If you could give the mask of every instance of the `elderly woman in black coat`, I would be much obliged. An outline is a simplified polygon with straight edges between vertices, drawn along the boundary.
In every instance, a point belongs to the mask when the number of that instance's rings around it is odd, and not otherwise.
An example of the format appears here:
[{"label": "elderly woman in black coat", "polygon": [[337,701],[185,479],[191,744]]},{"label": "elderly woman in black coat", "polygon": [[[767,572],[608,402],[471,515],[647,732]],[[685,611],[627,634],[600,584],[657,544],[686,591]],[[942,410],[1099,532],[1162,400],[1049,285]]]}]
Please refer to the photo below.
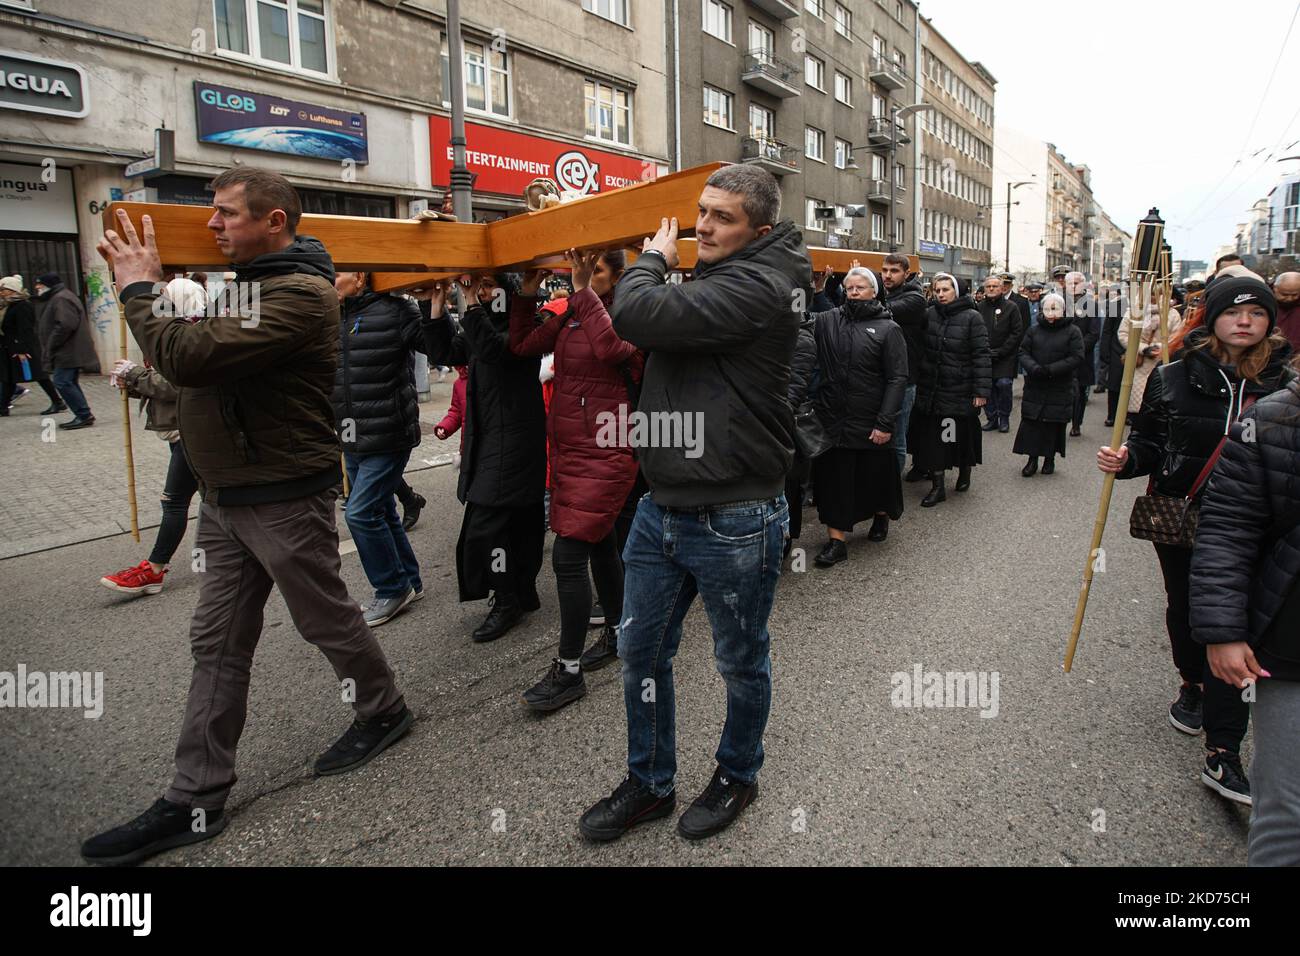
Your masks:
[{"label": "elderly woman in black coat", "polygon": [[857,266],[847,273],[843,284],[847,298],[842,306],[810,314],[821,380],[813,407],[833,447],[817,458],[813,466],[814,492],[820,520],[827,528],[829,540],[815,560],[817,566],[828,567],[847,559],[846,539],[856,523],[874,517],[868,540],[881,541],[887,536],[889,520],[900,517],[904,506],[893,435],[908,379],[907,344],[901,329],[877,296],[879,287],[872,272]]},{"label": "elderly woman in black coat", "polygon": [[925,360],[918,383],[917,397],[909,427],[908,444],[913,454],[913,466],[907,480],[931,477],[932,487],[920,504],[931,508],[946,499],[945,471],[955,466],[959,469],[956,491],[961,492],[969,488],[972,467],[982,461],[981,431],[978,422],[979,409],[987,405],[991,392],[991,362],[986,325],[971,296],[961,294],[955,277],[941,272],[931,282],[935,298],[928,317]]},{"label": "elderly woman in black coat", "polygon": [[1073,319],[1065,315],[1065,301],[1060,295],[1050,294],[1042,300],[1040,319],[1025,335],[1021,348],[1020,361],[1025,373],[1021,420],[1013,448],[1014,453],[1029,456],[1021,475],[1031,478],[1039,468],[1039,457],[1043,459],[1042,471],[1045,475],[1054,473],[1054,456],[1066,454],[1066,426],[1071,420],[1074,400],[1076,371],[1085,359],[1084,337]]}]

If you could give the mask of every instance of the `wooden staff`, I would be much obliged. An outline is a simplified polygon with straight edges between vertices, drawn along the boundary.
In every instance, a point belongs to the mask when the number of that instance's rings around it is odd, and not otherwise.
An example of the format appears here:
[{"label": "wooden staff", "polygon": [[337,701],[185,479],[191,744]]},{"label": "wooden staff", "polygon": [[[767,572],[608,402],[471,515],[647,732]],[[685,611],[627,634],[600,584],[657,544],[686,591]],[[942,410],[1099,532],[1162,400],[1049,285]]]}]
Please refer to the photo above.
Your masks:
[{"label": "wooden staff", "polygon": [[[1145,299],[1149,280],[1138,277],[1131,285],[1128,338],[1122,382],[1110,447],[1117,450],[1123,443],[1125,422],[1140,346],[1141,333],[1145,315]],[[1079,595],[1072,629],[1064,661],[1064,671],[1070,671],[1081,631],[1093,577],[1095,561],[1102,543],[1116,475],[1108,472],[1105,476],[1091,543],[1085,566],[1083,581]]]},{"label": "wooden staff", "polygon": [[346,469],[346,462],[344,454],[341,452],[341,462],[343,489],[343,498],[348,499],[350,490],[348,477]]},{"label": "wooden staff", "polygon": [[1159,312],[1161,347],[1160,361],[1156,364],[1166,364],[1169,360],[1168,321],[1168,315],[1172,300],[1172,276],[1166,276],[1159,284]]},{"label": "wooden staff", "polygon": [[[123,414],[124,444],[126,463],[128,496],[130,510],[131,532],[135,541],[140,542],[140,538],[131,428],[130,397],[126,388],[120,388]],[[112,293],[118,304],[120,332],[120,358],[128,359],[128,329],[123,305],[117,293],[117,288],[115,282],[111,284]]]}]

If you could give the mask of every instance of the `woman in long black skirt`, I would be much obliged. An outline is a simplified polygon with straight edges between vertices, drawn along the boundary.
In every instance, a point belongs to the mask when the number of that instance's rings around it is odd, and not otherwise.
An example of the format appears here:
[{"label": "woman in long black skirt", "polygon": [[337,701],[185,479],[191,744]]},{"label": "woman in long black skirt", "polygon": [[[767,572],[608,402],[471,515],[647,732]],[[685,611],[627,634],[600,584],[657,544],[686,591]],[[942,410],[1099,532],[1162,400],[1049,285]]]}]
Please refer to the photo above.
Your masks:
[{"label": "woman in long black skirt", "polygon": [[813,486],[820,521],[826,525],[829,539],[814,562],[826,568],[847,559],[846,537],[857,523],[874,518],[868,538],[878,542],[886,537],[890,518],[899,518],[904,508],[894,440],[895,425],[908,381],[908,361],[905,337],[885,306],[877,298],[878,286],[873,273],[858,266],[848,272],[843,283],[847,297],[843,306],[810,315],[816,344],[820,383],[814,409],[833,446],[813,463]]},{"label": "woman in long black skirt", "polygon": [[1023,477],[1032,477],[1039,469],[1039,458],[1043,459],[1042,474],[1053,474],[1055,455],[1066,456],[1066,426],[1072,418],[1075,370],[1084,362],[1084,345],[1082,332],[1073,319],[1065,315],[1065,301],[1060,295],[1052,294],[1043,298],[1040,321],[1026,335],[1022,343],[1020,359],[1026,377],[1022,402],[1022,416],[1013,447],[1013,453],[1029,456],[1022,473]]},{"label": "woman in long black skirt", "polygon": [[959,470],[955,491],[965,491],[970,487],[971,468],[982,462],[982,446],[978,415],[991,393],[991,364],[987,328],[970,295],[960,294],[956,278],[941,272],[932,281],[935,303],[930,307],[926,335],[926,350],[908,435],[908,448],[913,454],[913,468],[907,480],[930,477],[933,485],[920,504],[931,508],[946,499],[945,471],[956,466]]}]

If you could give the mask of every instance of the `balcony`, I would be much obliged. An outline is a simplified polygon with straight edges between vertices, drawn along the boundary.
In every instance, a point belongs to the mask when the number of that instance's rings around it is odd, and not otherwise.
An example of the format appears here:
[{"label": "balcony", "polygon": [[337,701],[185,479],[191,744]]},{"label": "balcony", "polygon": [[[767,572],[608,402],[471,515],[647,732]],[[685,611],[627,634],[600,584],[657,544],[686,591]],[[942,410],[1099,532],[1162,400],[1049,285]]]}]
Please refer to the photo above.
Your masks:
[{"label": "balcony", "polygon": [[746,54],[743,62],[741,80],[769,94],[781,98],[786,98],[800,95],[803,76],[794,66],[779,59],[766,50],[754,50]]},{"label": "balcony", "polygon": [[890,202],[891,196],[891,189],[889,181],[885,179],[874,179],[867,182],[867,196],[870,201],[882,202],[886,203]]},{"label": "balcony", "polygon": [[888,90],[895,91],[905,88],[907,81],[905,75],[900,67],[879,54],[873,54],[870,59],[869,68],[869,77],[871,81]]},{"label": "balcony", "polygon": [[900,146],[911,142],[910,137],[907,133],[904,124],[900,122],[892,123],[893,128],[896,129],[896,134],[891,131],[891,119],[886,116],[879,116],[871,119],[868,129],[868,141],[873,144],[888,144],[895,141]]},{"label": "balcony", "polygon": [[799,7],[796,3],[785,0],[751,0],[752,4],[775,18],[783,20],[797,17],[801,14]]},{"label": "balcony", "polygon": [[761,135],[742,139],[742,162],[754,164],[778,176],[782,176],[800,171],[797,160],[798,152],[796,147],[782,143],[768,136]]}]

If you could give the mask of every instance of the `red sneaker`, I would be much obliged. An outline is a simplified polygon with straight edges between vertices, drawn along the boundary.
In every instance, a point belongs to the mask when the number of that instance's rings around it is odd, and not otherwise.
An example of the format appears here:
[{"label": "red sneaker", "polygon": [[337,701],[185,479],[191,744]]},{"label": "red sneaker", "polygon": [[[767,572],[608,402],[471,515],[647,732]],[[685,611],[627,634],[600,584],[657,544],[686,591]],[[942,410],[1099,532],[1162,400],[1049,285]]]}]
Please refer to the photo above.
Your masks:
[{"label": "red sneaker", "polygon": [[157,594],[162,590],[166,569],[159,573],[154,573],[148,560],[144,560],[138,565],[101,578],[99,583],[112,590],[132,594]]}]

